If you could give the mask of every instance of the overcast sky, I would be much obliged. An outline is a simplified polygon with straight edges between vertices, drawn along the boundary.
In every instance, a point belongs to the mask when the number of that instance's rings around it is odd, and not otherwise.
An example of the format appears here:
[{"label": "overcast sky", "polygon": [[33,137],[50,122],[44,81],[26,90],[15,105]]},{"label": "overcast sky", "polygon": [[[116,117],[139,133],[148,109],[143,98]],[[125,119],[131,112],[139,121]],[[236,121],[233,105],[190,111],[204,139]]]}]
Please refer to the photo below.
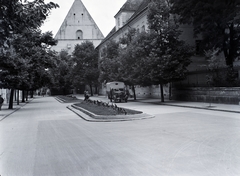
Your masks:
[{"label": "overcast sky", "polygon": [[[94,20],[97,25],[100,29],[104,36],[106,36],[111,30],[115,25],[115,21],[114,17],[119,10],[126,1],[127,0],[82,0],[83,3]],[[74,1],[75,0],[45,0],[45,3],[52,1],[52,2],[57,3],[60,7],[61,8],[54,9],[52,10],[50,15],[42,27],[42,32],[51,31],[52,31],[54,36],[55,36],[62,23],[71,7]]]}]

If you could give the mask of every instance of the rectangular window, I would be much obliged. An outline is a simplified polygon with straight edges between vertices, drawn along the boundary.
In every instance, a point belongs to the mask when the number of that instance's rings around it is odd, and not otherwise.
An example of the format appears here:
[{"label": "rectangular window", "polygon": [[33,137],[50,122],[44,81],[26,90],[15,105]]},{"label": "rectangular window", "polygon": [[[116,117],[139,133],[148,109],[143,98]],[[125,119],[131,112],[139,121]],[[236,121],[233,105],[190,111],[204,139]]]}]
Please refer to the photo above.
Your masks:
[{"label": "rectangular window", "polygon": [[118,27],[120,27],[120,18],[118,16]]},{"label": "rectangular window", "polygon": [[203,55],[204,53],[202,40],[197,40],[195,41],[196,47],[195,49],[196,55]]}]

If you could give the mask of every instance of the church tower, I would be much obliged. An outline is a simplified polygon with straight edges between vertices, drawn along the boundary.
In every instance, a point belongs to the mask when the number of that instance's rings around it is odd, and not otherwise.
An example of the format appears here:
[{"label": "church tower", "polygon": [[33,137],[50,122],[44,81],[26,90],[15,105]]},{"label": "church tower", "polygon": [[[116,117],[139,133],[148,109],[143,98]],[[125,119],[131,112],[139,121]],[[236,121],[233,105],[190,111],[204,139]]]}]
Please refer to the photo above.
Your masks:
[{"label": "church tower", "polygon": [[81,0],[75,0],[69,11],[62,24],[55,37],[56,40],[58,40],[58,44],[57,45],[52,47],[52,49],[59,52],[64,49],[65,50],[66,50],[70,53],[72,53],[76,44],[80,44],[85,41],[92,41],[95,47],[99,45],[100,44],[104,37],[102,33],[96,24],[84,5]]}]

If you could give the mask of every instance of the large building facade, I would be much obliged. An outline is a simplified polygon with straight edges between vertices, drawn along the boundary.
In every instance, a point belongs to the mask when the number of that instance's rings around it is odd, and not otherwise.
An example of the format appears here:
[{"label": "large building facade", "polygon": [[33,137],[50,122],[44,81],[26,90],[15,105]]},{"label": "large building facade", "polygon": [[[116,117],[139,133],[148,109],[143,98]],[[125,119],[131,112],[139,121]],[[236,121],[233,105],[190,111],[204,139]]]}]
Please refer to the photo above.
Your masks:
[{"label": "large building facade", "polygon": [[102,33],[84,5],[81,0],[75,0],[70,9],[55,37],[56,41],[57,39],[59,43],[51,48],[56,51],[66,50],[70,52],[68,53],[72,53],[76,44],[80,44],[85,41],[92,41],[95,47],[99,45],[103,39],[104,37]]},{"label": "large building facade", "polygon": [[[119,41],[119,39],[125,36],[129,31],[129,29],[134,28],[139,32],[146,31],[148,30],[148,22],[147,18],[148,10],[148,4],[149,4],[151,0],[127,0],[126,2],[120,9],[114,17],[115,19],[115,26],[112,30],[101,43],[98,47],[99,51],[99,59],[101,60],[102,53],[105,46],[108,41],[111,40]],[[160,89],[160,85],[154,85],[145,87],[137,85],[135,87],[135,92],[137,97],[151,97],[160,98],[161,96]],[[169,92],[169,85],[167,84],[168,85],[164,85],[164,92],[165,98],[168,98]],[[106,91],[106,87],[103,83],[100,89],[99,88],[99,93],[104,95]]]},{"label": "large building facade", "polygon": [[[99,51],[99,58],[101,61],[101,57],[104,48],[106,44],[109,40],[113,40],[118,41],[122,37],[128,32],[130,28],[134,28],[139,32],[148,30],[148,22],[147,18],[148,12],[148,5],[152,0],[127,0],[126,2],[114,17],[116,22],[115,26],[112,30],[107,36],[100,44],[98,47]],[[194,37],[193,27],[190,25],[181,25],[180,28],[182,32],[180,39],[184,41],[195,48],[195,54],[191,58],[192,62],[188,68],[190,74],[188,76],[184,81],[181,81],[174,84],[175,87],[181,86],[182,87],[204,87],[208,86],[206,75],[206,67],[203,66],[206,65],[206,59],[205,59],[201,44],[201,36],[197,37]],[[136,86],[135,89],[137,97],[151,97],[160,98],[160,85],[154,85],[146,87]],[[193,98],[186,96],[186,90],[185,92],[175,91],[174,94],[177,94],[192,101],[206,101],[206,89],[201,92],[200,98],[193,96]],[[164,87],[165,90],[164,93],[167,99],[170,93],[169,84]],[[103,83],[100,90],[100,94],[105,94],[105,86]],[[223,54],[218,56],[220,60],[224,60]],[[238,62],[234,62],[234,65],[240,65],[238,60]],[[240,76],[240,70],[239,72],[239,78]],[[196,95],[196,92],[192,93]],[[178,98],[177,96],[172,98]],[[191,91],[189,90],[187,94]],[[226,94],[225,96],[230,96]],[[232,101],[231,99],[228,103]],[[236,97],[236,94],[233,95]]]}]

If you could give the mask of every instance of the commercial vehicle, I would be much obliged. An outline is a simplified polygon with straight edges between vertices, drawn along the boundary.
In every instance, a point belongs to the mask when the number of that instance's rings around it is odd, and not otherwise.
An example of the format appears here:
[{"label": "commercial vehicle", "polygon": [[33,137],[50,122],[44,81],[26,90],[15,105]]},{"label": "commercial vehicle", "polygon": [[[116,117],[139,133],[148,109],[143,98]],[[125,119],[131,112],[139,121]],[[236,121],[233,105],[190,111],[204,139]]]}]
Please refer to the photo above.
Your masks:
[{"label": "commercial vehicle", "polygon": [[116,104],[116,102],[120,102],[124,101],[127,102],[129,94],[127,89],[126,88],[125,84],[123,82],[113,81],[114,82],[110,82],[106,83],[106,91],[108,98],[112,102],[113,100]]}]

